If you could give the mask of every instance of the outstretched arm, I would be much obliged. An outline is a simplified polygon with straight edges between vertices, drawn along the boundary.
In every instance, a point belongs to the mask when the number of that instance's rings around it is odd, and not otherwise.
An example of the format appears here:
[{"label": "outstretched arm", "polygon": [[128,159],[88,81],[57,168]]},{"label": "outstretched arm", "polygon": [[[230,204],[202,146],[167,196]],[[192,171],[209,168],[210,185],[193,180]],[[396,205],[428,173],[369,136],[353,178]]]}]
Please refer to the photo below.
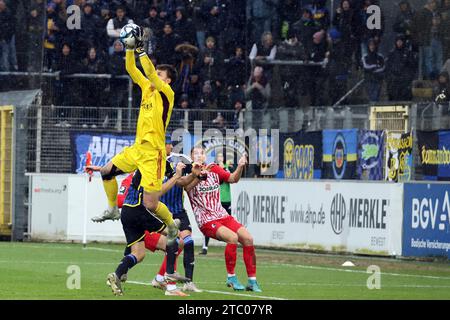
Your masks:
[{"label": "outstretched arm", "polygon": [[247,159],[245,154],[244,154],[239,161],[237,169],[231,174],[229,179],[228,180],[228,181],[230,184],[235,183],[237,183],[240,179],[242,175],[244,169],[247,163]]},{"label": "outstretched arm", "polygon": [[135,58],[133,49],[127,49],[126,52],[126,69],[130,76],[133,81],[134,82],[139,85],[142,89],[145,87],[150,85],[150,81],[146,78],[136,66]]},{"label": "outstretched arm", "polygon": [[139,55],[141,64],[146,76],[147,76],[150,81],[155,87],[157,91],[161,91],[165,94],[167,95],[171,95],[172,90],[170,86],[159,78],[156,71],[155,67],[152,62],[148,56],[145,52],[144,52]]}]

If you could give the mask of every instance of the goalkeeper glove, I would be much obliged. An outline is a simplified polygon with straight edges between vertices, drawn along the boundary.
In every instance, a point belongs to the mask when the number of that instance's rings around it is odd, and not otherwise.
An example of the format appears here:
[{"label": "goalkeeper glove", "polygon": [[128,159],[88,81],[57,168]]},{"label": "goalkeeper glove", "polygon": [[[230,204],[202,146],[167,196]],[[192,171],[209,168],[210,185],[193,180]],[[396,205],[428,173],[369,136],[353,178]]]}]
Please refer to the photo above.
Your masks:
[{"label": "goalkeeper glove", "polygon": [[140,54],[143,52],[144,52],[144,40],[143,42],[144,34],[143,29],[139,26],[138,26],[133,30],[133,34],[135,39],[135,44],[136,52]]},{"label": "goalkeeper glove", "polygon": [[145,43],[141,40],[136,40],[136,52],[139,54],[145,53],[144,44]]}]

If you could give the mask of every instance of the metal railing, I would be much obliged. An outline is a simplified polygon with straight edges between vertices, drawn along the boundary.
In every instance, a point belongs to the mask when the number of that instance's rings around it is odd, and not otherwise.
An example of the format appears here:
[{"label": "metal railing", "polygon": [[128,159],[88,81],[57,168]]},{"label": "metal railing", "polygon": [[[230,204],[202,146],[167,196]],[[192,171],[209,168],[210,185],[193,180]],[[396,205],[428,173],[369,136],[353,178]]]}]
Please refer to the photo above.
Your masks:
[{"label": "metal railing", "polygon": [[[74,131],[114,133],[121,133],[134,136],[139,109],[135,108],[128,109],[105,107],[53,106],[33,105],[27,108],[26,125],[27,129],[26,166],[28,172],[62,172],[67,173],[71,172],[72,153],[71,149],[70,132]],[[328,129],[373,129],[373,116],[371,120],[371,111],[374,106],[368,105],[353,105],[355,106],[292,108],[269,108],[262,110],[243,109],[239,114],[234,110],[174,109],[169,123],[168,132],[181,128],[193,133],[195,121],[201,121],[203,132],[209,128],[254,129],[279,129],[281,133],[295,132],[300,130],[313,131]],[[408,131],[412,129],[425,130],[450,129],[450,105],[426,104],[403,104],[408,110],[407,117],[400,113],[386,114],[380,121],[381,125],[377,129],[393,129],[385,127],[388,124],[397,124],[403,121],[408,121],[404,128]],[[388,104],[384,105],[389,108]]]},{"label": "metal railing", "polygon": [[[72,166],[72,149],[70,137],[71,132],[112,133],[120,133],[124,135],[135,135],[137,119],[140,109],[132,108],[129,116],[120,109],[114,108],[63,106],[47,106],[33,105],[28,109],[27,122],[27,147],[26,168],[27,172],[64,173],[70,173]],[[194,134],[194,121],[201,121],[203,131],[212,128],[231,128],[235,117],[235,112],[231,110],[188,110],[174,109],[168,129],[168,133],[178,129],[185,129]],[[243,116],[236,118],[238,127],[243,125]],[[217,120],[219,113],[223,116],[222,122]]]}]

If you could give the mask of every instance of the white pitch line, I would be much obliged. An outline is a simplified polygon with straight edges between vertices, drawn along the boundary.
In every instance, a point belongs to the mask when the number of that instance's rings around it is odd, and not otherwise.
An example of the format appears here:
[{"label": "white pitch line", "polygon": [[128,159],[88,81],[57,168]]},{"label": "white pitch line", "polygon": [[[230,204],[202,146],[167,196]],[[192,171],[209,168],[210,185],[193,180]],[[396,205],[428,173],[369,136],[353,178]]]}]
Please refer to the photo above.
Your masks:
[{"label": "white pitch line", "polygon": [[[288,300],[288,299],[276,297],[268,296],[257,295],[247,294],[242,294],[230,292],[217,291],[213,290],[204,290],[203,288],[203,292],[207,292],[212,293],[227,295],[238,296],[248,297],[255,298],[263,299],[280,300]],[[151,284],[137,281],[127,281],[127,283],[136,284],[140,285],[151,286]]]},{"label": "white pitch line", "polygon": [[[291,283],[273,282],[264,282],[265,285],[286,286],[303,286],[308,287],[306,286],[329,287],[360,287],[365,288],[368,286],[365,284],[355,284],[333,283],[295,283],[289,282]],[[450,288],[450,285],[407,285],[409,284],[403,285],[383,285],[382,288]],[[223,284],[223,282],[196,281],[197,284]]]},{"label": "white pitch line", "polygon": [[[367,272],[362,270],[356,270],[342,269],[323,267],[309,266],[303,265],[283,264],[279,264],[276,266],[283,266],[296,267],[306,269],[323,270],[332,271],[343,272],[356,273],[360,273],[367,274]],[[450,277],[419,275],[408,274],[390,273],[381,271],[381,275],[385,275],[401,277],[415,277],[422,278],[435,279],[439,279],[450,280]],[[273,266],[268,266],[271,267],[275,267]]]},{"label": "white pitch line", "polygon": [[[263,263],[257,265],[260,267],[267,268],[279,268],[279,266],[293,267],[306,269],[334,271],[338,272],[361,273],[365,274],[368,272],[361,270],[338,269],[336,268],[322,267],[302,265],[294,264],[277,264],[276,266]],[[450,277],[421,275],[404,274],[381,272],[382,275],[394,276],[399,277],[411,277],[433,279],[450,280]],[[82,250],[94,250],[108,252],[117,252],[122,253],[123,251],[119,250],[102,248],[94,247],[87,247]],[[206,260],[223,261],[223,259],[208,257],[198,257],[202,260]],[[66,247],[46,245],[45,247],[51,247],[57,249],[65,249],[70,248],[70,246]],[[26,247],[35,248],[42,248],[42,246],[35,246],[31,245]]]},{"label": "white pitch line", "polygon": [[[363,270],[358,270],[342,269],[326,267],[310,266],[306,265],[294,264],[279,263],[274,262],[274,264],[261,263],[257,264],[258,267],[265,268],[279,268],[280,266],[300,268],[306,269],[319,270],[334,271],[339,272],[360,273],[367,274],[367,272]],[[419,275],[407,274],[390,273],[381,271],[381,275],[385,275],[403,277],[411,277],[426,278],[433,279],[450,280],[450,277],[438,276]],[[209,260],[222,261],[224,260],[219,258],[203,257],[199,258],[203,260]]]}]

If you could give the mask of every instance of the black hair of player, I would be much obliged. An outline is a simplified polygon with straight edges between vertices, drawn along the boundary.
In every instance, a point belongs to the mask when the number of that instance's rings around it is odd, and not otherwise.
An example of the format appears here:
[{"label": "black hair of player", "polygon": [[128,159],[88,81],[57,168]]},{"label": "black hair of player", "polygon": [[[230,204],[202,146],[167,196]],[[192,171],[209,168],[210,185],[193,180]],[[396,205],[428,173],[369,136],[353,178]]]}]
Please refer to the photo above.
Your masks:
[{"label": "black hair of player", "polygon": [[161,64],[156,67],[156,70],[164,71],[167,73],[167,77],[172,80],[170,84],[172,85],[176,82],[177,78],[178,75],[176,70],[172,65],[166,64]]}]

